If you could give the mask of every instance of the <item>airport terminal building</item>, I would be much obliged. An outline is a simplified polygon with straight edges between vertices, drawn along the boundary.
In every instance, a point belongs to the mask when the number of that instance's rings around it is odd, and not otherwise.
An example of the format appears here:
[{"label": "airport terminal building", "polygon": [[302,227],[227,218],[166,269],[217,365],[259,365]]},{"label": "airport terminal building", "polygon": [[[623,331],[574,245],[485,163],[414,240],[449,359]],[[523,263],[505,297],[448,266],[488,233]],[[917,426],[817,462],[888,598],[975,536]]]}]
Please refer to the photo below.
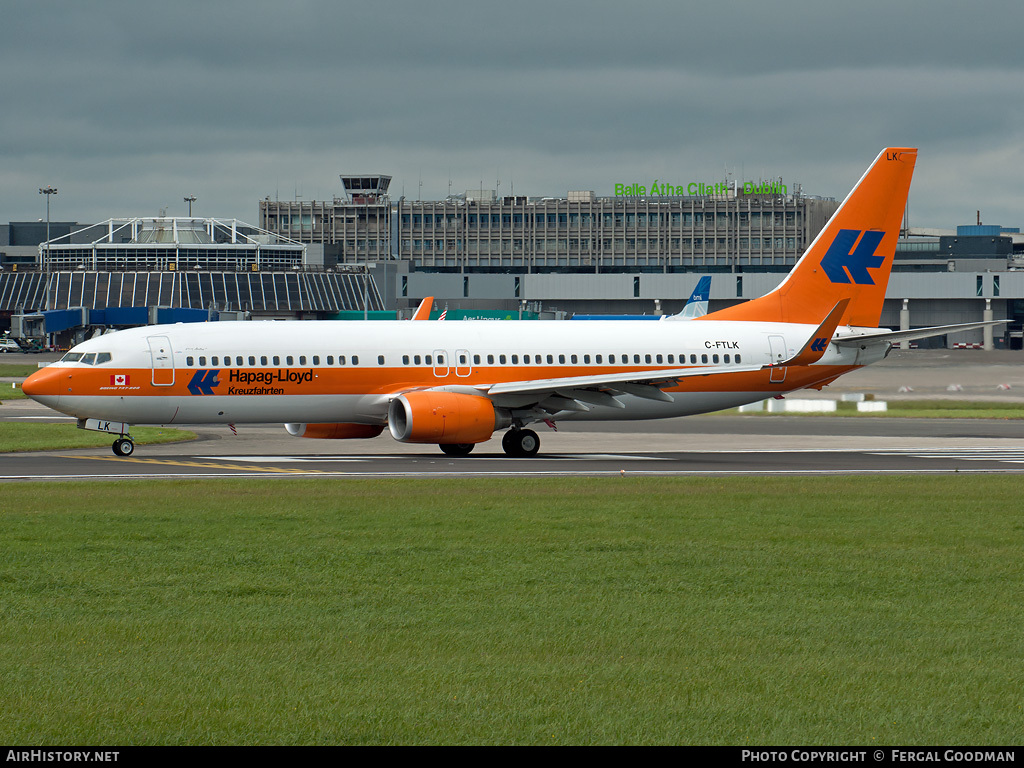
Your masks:
[{"label": "airport terminal building", "polygon": [[62,343],[97,328],[124,327],[160,322],[184,322],[214,319],[301,319],[331,317],[345,311],[382,309],[382,300],[366,268],[354,265],[327,270],[309,263],[308,246],[238,221],[207,218],[156,217],[111,219],[96,225],[51,224],[51,239],[34,245],[23,244],[45,232],[45,225],[12,223],[5,228],[8,245],[0,244],[0,325],[7,325],[15,336],[37,338],[61,334]]},{"label": "airport terminal building", "polygon": [[[324,264],[394,263],[383,288],[388,306],[407,307],[430,295],[453,307],[544,308],[574,314],[671,314],[679,311],[701,275],[712,274],[711,311],[761,295],[775,288],[839,206],[835,199],[804,195],[798,185],[773,183],[707,185],[705,195],[626,194],[600,197],[589,191],[568,192],[565,197],[498,197],[493,190],[470,190],[442,201],[389,200],[387,175],[341,175],[343,194],[328,201],[259,201],[259,222],[263,229],[323,248]],[[911,230],[902,232],[880,324],[906,328],[1008,318],[1012,322],[995,333],[995,344],[1020,347],[1024,334],[1024,238],[1018,230],[978,224],[943,231]],[[923,342],[946,346],[982,344],[986,339],[980,330]]]},{"label": "airport terminal building", "polygon": [[[782,183],[708,185],[697,194],[656,194],[632,187],[610,197],[570,190],[565,197],[500,196],[484,188],[434,201],[391,200],[389,175],[341,175],[342,194],[327,201],[258,201],[258,227],[233,220],[174,217],[112,219],[93,226],[51,221],[49,242],[43,222],[0,225],[0,331],[22,316],[20,332],[37,334],[46,312],[73,310],[80,314],[49,326],[71,323],[79,330],[168,320],[213,318],[294,319],[354,317],[388,309],[390,318],[407,314],[427,295],[453,310],[500,310],[508,316],[655,315],[678,313],[701,275],[712,275],[710,311],[763,295],[776,287],[840,205],[835,199],[807,195]],[[994,345],[1019,348],[1024,340],[1024,239],[1018,230],[979,224],[944,231],[905,231],[899,243],[880,324],[896,329],[995,319],[1012,321],[994,333]],[[934,345],[978,345],[988,341],[980,330],[936,339]],[[101,315],[103,309],[130,309],[135,313]]]}]

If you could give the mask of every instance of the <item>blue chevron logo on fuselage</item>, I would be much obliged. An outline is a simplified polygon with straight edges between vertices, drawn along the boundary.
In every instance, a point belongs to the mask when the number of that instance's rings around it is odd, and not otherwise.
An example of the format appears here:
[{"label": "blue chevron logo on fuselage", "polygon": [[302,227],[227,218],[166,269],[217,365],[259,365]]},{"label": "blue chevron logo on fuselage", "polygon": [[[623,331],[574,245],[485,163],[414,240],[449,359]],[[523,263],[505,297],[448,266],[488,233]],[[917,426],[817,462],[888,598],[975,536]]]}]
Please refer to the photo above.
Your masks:
[{"label": "blue chevron logo on fuselage", "polygon": [[213,388],[220,385],[218,378],[219,369],[212,369],[210,370],[197,370],[191,379],[188,385],[188,389],[192,395],[214,395]]},{"label": "blue chevron logo on fuselage", "polygon": [[[820,263],[831,283],[853,283],[861,285],[876,285],[868,270],[883,266],[884,256],[875,255],[875,251],[886,233],[872,230],[862,232],[858,230],[841,229],[838,233]],[[859,236],[860,242],[856,243]]]}]

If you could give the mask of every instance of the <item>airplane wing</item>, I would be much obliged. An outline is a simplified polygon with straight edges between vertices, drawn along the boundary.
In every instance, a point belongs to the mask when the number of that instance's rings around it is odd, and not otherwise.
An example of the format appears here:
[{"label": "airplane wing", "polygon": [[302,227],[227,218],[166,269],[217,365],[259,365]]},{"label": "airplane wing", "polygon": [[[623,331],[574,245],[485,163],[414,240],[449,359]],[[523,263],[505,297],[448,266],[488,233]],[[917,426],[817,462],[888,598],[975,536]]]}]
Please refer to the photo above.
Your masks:
[{"label": "airplane wing", "polygon": [[662,390],[689,378],[751,372],[790,365],[810,365],[823,357],[850,300],[844,299],[837,303],[796,354],[788,359],[765,365],[718,365],[603,374],[501,383],[479,388],[493,399],[503,396],[528,395],[537,397],[543,406],[560,406],[562,410],[589,410],[588,404],[605,405],[621,408],[625,406],[615,397],[623,393],[647,399],[673,402],[672,396]]},{"label": "airplane wing", "polygon": [[493,398],[499,398],[503,396],[526,395],[535,401],[544,400],[553,396],[565,401],[563,410],[589,410],[586,404],[606,405],[619,408],[625,407],[615,396],[623,394],[629,394],[646,399],[674,402],[672,396],[662,389],[676,385],[683,379],[744,372],[755,372],[771,366],[759,365],[742,366],[730,365],[664,369],[520,381],[478,386],[482,392]]}]

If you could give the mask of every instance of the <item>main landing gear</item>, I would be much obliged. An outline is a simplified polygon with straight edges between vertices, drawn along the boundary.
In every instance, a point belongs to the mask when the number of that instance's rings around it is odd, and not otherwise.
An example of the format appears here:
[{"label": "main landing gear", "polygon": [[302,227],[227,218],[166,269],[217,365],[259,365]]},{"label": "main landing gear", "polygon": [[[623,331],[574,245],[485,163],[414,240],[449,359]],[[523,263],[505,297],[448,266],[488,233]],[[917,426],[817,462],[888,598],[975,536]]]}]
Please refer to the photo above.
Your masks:
[{"label": "main landing gear", "polygon": [[533,457],[538,453],[540,444],[539,437],[534,431],[527,429],[511,429],[502,437],[502,448],[509,457]]},{"label": "main landing gear", "polygon": [[[519,429],[513,428],[504,434],[502,441],[502,448],[509,457],[533,457],[538,453],[540,444],[539,436],[533,431],[528,429]],[[438,444],[444,454],[455,457],[464,457],[470,454],[476,445],[470,443],[465,444]],[[115,453],[117,453],[116,442],[115,444]]]},{"label": "main landing gear", "polygon": [[112,450],[115,456],[122,457],[128,457],[132,455],[135,448],[133,440],[127,436],[122,436],[114,441],[112,445]]}]

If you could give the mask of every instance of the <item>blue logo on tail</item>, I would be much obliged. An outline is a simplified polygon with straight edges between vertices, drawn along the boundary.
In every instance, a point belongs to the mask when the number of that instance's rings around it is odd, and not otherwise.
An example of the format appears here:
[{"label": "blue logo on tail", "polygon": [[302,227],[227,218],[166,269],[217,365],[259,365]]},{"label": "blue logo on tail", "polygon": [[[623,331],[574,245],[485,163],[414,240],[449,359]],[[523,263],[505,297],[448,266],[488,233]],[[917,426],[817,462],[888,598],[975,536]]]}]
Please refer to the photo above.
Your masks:
[{"label": "blue logo on tail", "polygon": [[880,267],[884,261],[884,257],[875,255],[875,250],[886,233],[877,231],[865,231],[854,251],[853,247],[862,231],[842,229],[837,235],[820,263],[831,282],[848,284],[852,282],[859,285],[876,285],[867,270]]},{"label": "blue logo on tail", "polygon": [[189,382],[188,389],[192,395],[214,395],[213,388],[220,384],[218,377],[219,369],[213,369],[211,370],[197,370]]}]

